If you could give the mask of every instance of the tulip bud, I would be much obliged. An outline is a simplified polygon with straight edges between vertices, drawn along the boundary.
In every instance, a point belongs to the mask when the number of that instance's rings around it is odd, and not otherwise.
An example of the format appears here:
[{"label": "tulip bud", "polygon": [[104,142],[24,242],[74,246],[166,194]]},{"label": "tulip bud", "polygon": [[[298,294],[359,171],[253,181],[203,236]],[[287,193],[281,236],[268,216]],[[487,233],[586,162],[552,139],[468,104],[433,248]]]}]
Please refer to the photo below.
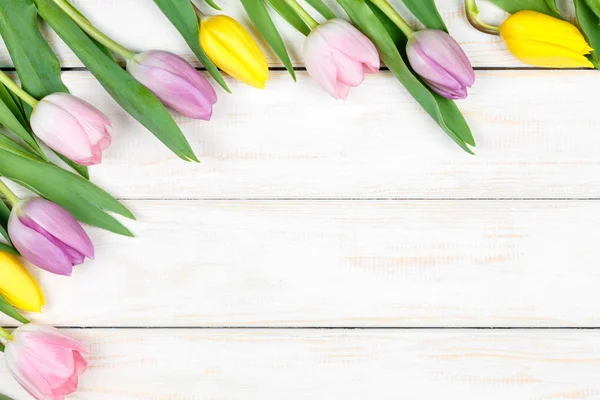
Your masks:
[{"label": "tulip bud", "polygon": [[251,35],[246,31],[242,25],[232,18],[224,15],[219,15],[202,18],[200,24],[200,43],[207,56],[213,61],[216,66],[232,77],[246,84],[263,90],[268,77],[268,63],[263,53]]},{"label": "tulip bud", "polygon": [[325,90],[335,98],[340,99],[346,99],[349,93],[350,87],[357,87],[363,82],[365,71],[373,73],[378,71],[380,66],[379,54],[371,41],[357,29],[346,21],[339,19],[332,19],[314,29],[307,38],[304,45],[304,54],[306,69],[313,79]]},{"label": "tulip bud", "polygon": [[500,28],[500,33],[511,53],[518,59],[527,64],[540,67],[563,68],[588,67],[593,69],[593,65],[585,56],[593,51],[578,28],[566,21],[533,11],[519,11],[506,19]]},{"label": "tulip bud", "polygon": [[51,148],[67,157],[78,164],[87,166],[101,163],[102,158],[102,151],[108,148],[111,143],[111,136],[108,130],[111,126],[109,118],[100,111],[88,103],[74,96],[64,93],[53,93],[42,99],[34,109],[31,118],[31,127],[35,134]]},{"label": "tulip bud", "polygon": [[212,106],[217,102],[217,97],[213,88],[205,77],[184,59],[170,52],[155,50],[138,53],[134,58],[127,62],[127,70],[134,78],[147,87],[168,107],[188,117],[197,119],[210,120],[212,113]]},{"label": "tulip bud", "polygon": [[52,327],[34,324],[27,324],[14,330],[6,345],[5,358],[8,370],[24,389],[37,400],[57,400],[61,399],[77,390],[80,375],[86,371],[88,364],[84,357],[89,352],[83,344]]},{"label": "tulip bud", "polygon": [[442,96],[451,99],[463,99],[467,97],[467,87],[471,87],[475,80],[475,74],[468,58],[457,42],[448,34],[442,30],[428,29],[414,33],[407,43],[407,55],[410,65],[417,74],[421,76],[431,89]]},{"label": "tulip bud", "polygon": [[56,274],[70,276],[74,266],[83,263],[85,257],[94,258],[94,248],[90,239],[82,227],[68,211],[53,203],[41,198],[34,198],[22,201],[12,208],[8,226],[8,230],[15,248],[28,260],[35,265],[43,269]]},{"label": "tulip bud", "polygon": [[43,294],[40,288],[34,279],[14,255],[0,251],[0,294],[12,305],[22,310],[32,312],[40,312],[45,303]]}]

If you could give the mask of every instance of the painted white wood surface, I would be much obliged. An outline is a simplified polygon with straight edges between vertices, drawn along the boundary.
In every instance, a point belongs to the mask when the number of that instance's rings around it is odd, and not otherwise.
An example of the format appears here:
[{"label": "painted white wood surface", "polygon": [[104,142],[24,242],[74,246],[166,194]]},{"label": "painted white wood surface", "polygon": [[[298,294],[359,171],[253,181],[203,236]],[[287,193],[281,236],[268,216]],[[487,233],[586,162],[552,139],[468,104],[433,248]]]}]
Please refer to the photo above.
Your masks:
[{"label": "painted white wood surface", "polygon": [[105,163],[91,169],[94,180],[121,198],[503,198],[543,198],[600,197],[600,165],[598,161],[600,116],[596,103],[582,94],[600,91],[598,71],[478,71],[478,80],[468,99],[459,103],[474,132],[478,144],[476,157],[464,153],[432,121],[389,73],[368,76],[364,84],[352,92],[348,102],[335,101],[317,87],[305,73],[300,73],[296,85],[284,71],[272,72],[268,90],[261,91],[230,81],[235,95],[221,94],[210,123],[177,117],[179,123],[201,160],[201,165],[182,162],[120,108],[86,72],[65,72],[64,80],[72,92],[88,100],[112,116],[115,127],[114,144],[105,154]]},{"label": "painted white wood surface", "polygon": [[[82,378],[80,391],[69,399],[91,400],[260,399],[270,400],[291,399],[337,399],[428,400],[441,398],[470,400],[595,399],[600,395],[600,379],[597,372],[600,362],[600,339],[596,332],[586,331],[382,331],[378,330],[322,331],[289,331],[259,330],[253,331],[209,330],[106,330],[76,331],[70,333],[89,342],[94,354],[91,358],[91,369]],[[0,366],[0,380],[8,384],[1,389],[21,400],[27,397],[8,376],[4,368]]]},{"label": "painted white wood surface", "polygon": [[578,201],[128,201],[141,221],[131,225],[138,238],[129,239],[94,230],[93,237],[98,253],[97,260],[77,268],[72,279],[36,272],[47,295],[48,307],[38,320],[65,326],[303,326],[407,327],[508,326],[600,326],[598,314],[600,272],[597,263],[600,253],[595,243],[600,235],[600,203]]},{"label": "painted white wood surface", "polygon": [[[199,66],[201,66],[186,44],[151,0],[74,0],[73,3],[97,26],[121,43],[134,50],[139,51],[160,48],[178,53]],[[438,8],[450,31],[463,46],[476,67],[523,67],[521,63],[512,58],[499,38],[477,32],[466,22],[461,1],[455,0],[437,0]],[[285,23],[274,11],[273,18],[289,48],[290,54],[296,65],[302,65],[302,50],[303,36]],[[70,67],[78,67],[82,64],[56,34],[47,28],[45,35],[54,45],[63,66]],[[223,8],[223,13],[233,16],[249,28],[253,27],[238,0],[221,0],[217,2]],[[507,15],[495,6],[482,4],[482,9],[487,21],[500,24]],[[404,9],[400,0],[390,0],[412,24],[416,20]],[[204,4],[203,0],[194,0],[207,15],[217,14]],[[13,65],[6,52],[2,51],[0,55],[0,65]],[[266,54],[271,65],[280,66],[280,61],[268,50]],[[334,0],[325,0],[337,10],[339,16],[346,16]],[[317,17],[318,13],[312,12],[313,16]],[[263,49],[269,48],[263,43]]]},{"label": "painted white wood surface", "polygon": [[[469,100],[459,102],[478,140],[477,157],[464,155],[428,118],[387,71],[371,77],[344,102],[331,100],[301,70],[295,85],[284,71],[272,71],[267,90],[261,92],[229,80],[235,95],[220,94],[211,123],[176,118],[203,162],[197,165],[180,162],[115,104],[86,71],[66,71],[63,78],[71,90],[107,112],[115,122],[115,140],[102,165],[91,170],[95,181],[126,201],[140,220],[128,223],[138,238],[130,240],[91,228],[98,259],[78,268],[72,280],[34,271],[48,295],[48,306],[38,322],[86,328],[70,331],[91,345],[91,366],[75,399],[376,399],[553,399],[600,398],[598,331],[538,328],[599,327],[597,240],[600,221],[599,115],[595,101],[588,94],[600,90],[596,71],[485,70],[489,67],[524,67],[507,53],[500,39],[474,32],[465,21],[460,0],[436,1],[450,29],[480,70]],[[135,50],[165,48],[193,60],[189,49],[150,0],[74,0],[75,4],[103,29]],[[0,390],[18,400],[28,399],[0,362]],[[302,36],[280,24],[296,65],[301,66]],[[82,66],[52,32],[46,32],[65,68]],[[221,0],[224,11],[249,25],[237,0]],[[532,327],[525,330],[454,330],[447,327]],[[491,6],[483,8],[486,19],[498,22],[505,16]],[[5,51],[0,51],[0,66],[11,66]],[[394,329],[345,329],[341,327],[369,327]],[[198,329],[235,326],[247,329]],[[281,66],[268,52],[271,66]]]}]

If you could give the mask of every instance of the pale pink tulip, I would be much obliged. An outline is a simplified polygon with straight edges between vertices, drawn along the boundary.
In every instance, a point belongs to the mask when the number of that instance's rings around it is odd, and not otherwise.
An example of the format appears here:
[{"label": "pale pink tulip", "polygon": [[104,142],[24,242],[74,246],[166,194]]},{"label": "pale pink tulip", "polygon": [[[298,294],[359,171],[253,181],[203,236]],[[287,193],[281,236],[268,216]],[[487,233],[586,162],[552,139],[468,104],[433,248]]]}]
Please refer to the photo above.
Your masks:
[{"label": "pale pink tulip", "polygon": [[24,258],[40,268],[56,274],[70,276],[74,266],[83,263],[86,257],[94,258],[94,247],[89,237],[81,226],[69,212],[56,204],[41,198],[34,198],[22,201],[13,207],[9,218],[8,227],[9,234],[14,245]]},{"label": "pale pink tulip", "polygon": [[12,338],[7,343],[5,351],[5,359],[9,371],[22,387],[37,400],[63,400],[68,395],[76,391],[80,375],[86,371],[88,364],[84,357],[88,352],[84,345],[52,327],[33,324],[27,324],[16,329],[12,334]]},{"label": "pale pink tulip", "polygon": [[35,134],[52,149],[62,154],[78,164],[87,166],[101,163],[102,158],[102,152],[110,146],[111,140],[109,129],[111,125],[109,118],[99,110],[83,100],[65,93],[54,93],[43,98],[34,109],[31,118],[31,127]]},{"label": "pale pink tulip", "polygon": [[308,72],[318,84],[335,98],[346,99],[351,87],[359,86],[363,82],[365,71],[373,73],[378,71],[380,64],[379,54],[371,41],[357,29],[346,21],[339,19],[334,19],[324,23],[312,31],[306,40],[304,46],[305,65]]},{"label": "pale pink tulip", "polygon": [[168,107],[188,117],[197,119],[210,120],[212,113],[212,107],[217,101],[216,93],[206,78],[184,59],[172,53],[158,50],[153,50],[137,54],[133,59],[127,62],[127,71],[137,80],[148,88]]}]

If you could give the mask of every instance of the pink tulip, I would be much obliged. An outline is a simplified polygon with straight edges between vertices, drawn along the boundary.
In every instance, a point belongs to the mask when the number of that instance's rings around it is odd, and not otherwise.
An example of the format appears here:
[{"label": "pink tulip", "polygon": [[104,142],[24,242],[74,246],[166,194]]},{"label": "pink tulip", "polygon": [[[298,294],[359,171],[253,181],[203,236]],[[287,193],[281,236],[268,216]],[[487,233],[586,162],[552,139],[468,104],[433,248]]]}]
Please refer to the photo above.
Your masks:
[{"label": "pink tulip", "polygon": [[12,242],[21,255],[35,265],[43,269],[56,274],[70,276],[73,270],[73,266],[83,263],[86,257],[94,258],[94,247],[89,237],[81,226],[70,213],[61,207],[49,201],[39,198],[33,198],[19,203],[12,209],[8,224],[8,229]]},{"label": "pink tulip", "polygon": [[127,70],[134,78],[147,87],[168,107],[188,117],[197,119],[210,120],[212,113],[212,107],[217,101],[216,93],[206,78],[184,59],[170,52],[155,50],[137,54],[132,60],[127,62]]},{"label": "pink tulip", "polygon": [[35,134],[51,148],[67,157],[78,164],[87,166],[98,164],[102,161],[102,151],[108,148],[111,143],[111,136],[108,129],[112,126],[108,117],[90,104],[74,96],[64,93],[55,93],[47,96],[41,100],[35,108],[31,116],[31,127]]},{"label": "pink tulip", "polygon": [[380,66],[379,54],[371,41],[352,25],[341,19],[334,19],[324,23],[312,31],[306,40],[304,46],[304,54],[306,69],[312,77],[318,84],[335,98],[346,99],[351,87],[359,86],[363,82],[365,71],[373,73],[378,71]]},{"label": "pink tulip", "polygon": [[84,357],[88,352],[84,345],[52,327],[33,324],[28,324],[18,328],[12,333],[12,337],[7,343],[5,351],[5,357],[8,369],[13,376],[23,388],[37,400],[63,400],[68,395],[77,390],[79,378],[86,370],[88,365]]}]

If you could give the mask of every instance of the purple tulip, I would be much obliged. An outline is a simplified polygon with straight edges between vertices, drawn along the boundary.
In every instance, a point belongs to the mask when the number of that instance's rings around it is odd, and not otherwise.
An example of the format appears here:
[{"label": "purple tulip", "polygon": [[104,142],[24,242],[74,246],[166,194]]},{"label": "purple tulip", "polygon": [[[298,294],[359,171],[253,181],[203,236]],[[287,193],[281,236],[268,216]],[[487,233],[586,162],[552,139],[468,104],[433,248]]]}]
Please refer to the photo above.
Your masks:
[{"label": "purple tulip", "polygon": [[127,70],[133,77],[148,88],[168,107],[188,117],[197,119],[210,120],[212,113],[212,106],[217,102],[217,97],[213,88],[205,77],[184,59],[170,52],[155,50],[137,54],[132,60],[127,62]]},{"label": "purple tulip", "polygon": [[102,152],[111,145],[111,137],[109,130],[111,123],[108,117],[100,111],[85,101],[69,94],[63,93],[53,93],[42,99],[35,108],[31,116],[31,126],[34,133],[52,149],[62,154],[78,164],[87,166],[98,164],[102,161]]},{"label": "purple tulip", "polygon": [[74,266],[82,263],[86,257],[92,259],[94,255],[94,248],[90,239],[82,227],[69,212],[57,205],[41,198],[33,198],[19,202],[12,210],[8,225],[8,229],[12,242],[21,255],[35,265],[43,269],[56,274],[70,276]]},{"label": "purple tulip", "polygon": [[346,99],[351,87],[356,87],[363,83],[365,72],[378,72],[380,65],[379,55],[375,46],[364,34],[346,21],[339,19],[332,19],[315,28],[306,39],[304,46],[304,54],[306,69],[313,79],[332,96],[337,99]]},{"label": "purple tulip", "polygon": [[416,32],[409,40],[407,46],[407,53],[408,59],[414,71],[422,77],[432,90],[444,97],[451,99],[463,99],[467,97],[467,87],[471,87],[475,80],[475,73],[465,53],[456,41],[444,31],[431,29]]}]

